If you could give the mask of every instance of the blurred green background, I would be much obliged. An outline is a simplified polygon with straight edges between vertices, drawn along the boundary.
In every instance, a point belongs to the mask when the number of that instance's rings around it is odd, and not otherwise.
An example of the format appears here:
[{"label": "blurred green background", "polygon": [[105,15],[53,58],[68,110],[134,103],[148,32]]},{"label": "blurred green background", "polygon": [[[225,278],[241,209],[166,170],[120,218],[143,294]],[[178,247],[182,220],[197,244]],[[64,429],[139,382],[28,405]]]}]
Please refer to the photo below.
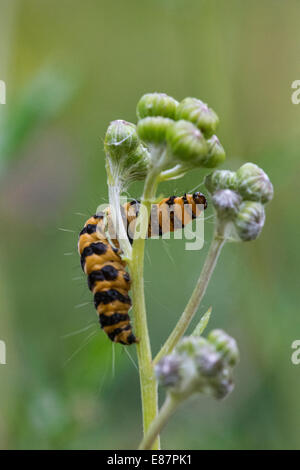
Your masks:
[{"label": "blurred green background", "polygon": [[[166,449],[278,449],[299,448],[300,402],[300,367],[291,363],[291,343],[300,337],[299,308],[299,235],[300,107],[291,103],[291,83],[300,77],[299,56],[300,50],[299,1],[259,0],[238,1],[230,0],[133,0],[108,2],[100,0],[0,0],[0,79],[7,83],[7,105],[0,105],[1,196],[0,201],[0,338],[7,344],[7,365],[0,365],[0,447],[12,449],[34,448],[107,449],[135,448],[141,436],[141,418],[138,375],[134,348],[129,349],[132,360],[118,344],[114,347],[115,365],[112,344],[100,330],[76,251],[77,235],[87,216],[94,213],[97,205],[108,200],[102,141],[108,122],[120,118],[135,122],[135,105],[144,92],[163,91],[180,100],[186,96],[195,96],[209,103],[221,118],[218,135],[227,152],[226,168],[237,169],[243,162],[253,161],[268,173],[275,187],[275,198],[267,208],[267,221],[261,237],[256,242],[226,245],[195,323],[211,304],[213,312],[209,328],[223,328],[237,339],[241,353],[241,361],[236,371],[236,389],[223,403],[202,397],[191,401],[179,410],[163,433],[162,442]],[[198,252],[184,251],[184,241],[147,241],[146,288],[149,323],[153,349],[157,351],[185,306],[201,268],[213,227],[211,218],[205,223],[205,248]],[[159,189],[167,195],[191,191],[203,181],[204,173],[198,170]],[[141,184],[130,187],[130,196],[139,197]]]}]

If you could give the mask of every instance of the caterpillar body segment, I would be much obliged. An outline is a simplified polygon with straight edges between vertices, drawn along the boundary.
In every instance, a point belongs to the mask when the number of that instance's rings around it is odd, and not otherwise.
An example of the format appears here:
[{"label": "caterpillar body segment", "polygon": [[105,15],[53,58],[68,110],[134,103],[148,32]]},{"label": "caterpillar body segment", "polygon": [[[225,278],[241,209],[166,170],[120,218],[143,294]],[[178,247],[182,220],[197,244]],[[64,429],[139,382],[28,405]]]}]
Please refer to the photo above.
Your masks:
[{"label": "caterpillar body segment", "polygon": [[130,278],[125,269],[126,264],[121,257],[121,250],[117,246],[113,247],[104,235],[104,214],[91,217],[86,223],[79,236],[78,246],[78,250],[81,257],[81,265],[83,270],[88,277],[88,286],[94,295],[94,304],[98,314],[101,327],[112,341],[127,345],[138,342],[132,331],[128,311],[131,306],[131,300],[128,294],[130,287]]},{"label": "caterpillar body segment", "polygon": [[[94,304],[98,314],[101,327],[112,341],[126,345],[139,342],[133,333],[128,312],[131,307],[131,300],[128,294],[131,284],[130,277],[126,269],[126,262],[122,259],[118,241],[115,236],[111,237],[112,244],[106,237],[106,220],[109,228],[111,224],[110,208],[106,208],[105,212],[94,216],[88,219],[79,235],[78,246],[78,251],[80,255],[81,266],[88,279],[88,286],[94,296]],[[197,218],[207,206],[206,199],[200,192],[192,194],[186,194],[181,197],[172,196],[164,199],[159,203],[152,206],[148,230],[148,237],[159,236],[182,228],[193,219]],[[131,243],[140,206],[139,201],[132,201],[122,206],[122,216],[127,228],[128,236]]]},{"label": "caterpillar body segment", "polygon": [[[148,229],[148,238],[156,236],[161,236],[166,233],[182,229],[191,221],[199,217],[203,209],[206,209],[207,203],[205,196],[199,192],[192,194],[186,194],[180,197],[174,196],[162,199],[159,204],[153,204],[151,210]],[[140,202],[134,200],[124,205],[125,218],[123,215],[123,218],[126,223],[128,236],[131,243],[133,242],[133,237],[135,230],[135,222],[139,212]]]}]

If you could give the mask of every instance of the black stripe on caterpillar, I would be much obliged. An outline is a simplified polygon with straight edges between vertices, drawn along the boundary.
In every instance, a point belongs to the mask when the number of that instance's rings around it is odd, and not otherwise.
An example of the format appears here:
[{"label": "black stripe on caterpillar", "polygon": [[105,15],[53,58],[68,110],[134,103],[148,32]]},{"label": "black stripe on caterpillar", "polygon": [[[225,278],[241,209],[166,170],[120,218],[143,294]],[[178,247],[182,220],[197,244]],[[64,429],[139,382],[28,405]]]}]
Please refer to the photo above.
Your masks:
[{"label": "black stripe on caterpillar", "polygon": [[[87,220],[79,235],[78,248],[81,259],[81,266],[88,278],[88,286],[94,295],[94,303],[98,313],[101,327],[112,341],[127,345],[133,344],[138,341],[133,333],[128,312],[131,306],[131,300],[128,294],[131,282],[130,277],[126,269],[126,262],[122,260],[120,247],[117,240],[113,239],[113,244],[110,243],[105,234],[105,218],[110,218],[110,211],[108,207],[105,213],[95,215]],[[197,218],[207,206],[206,200],[203,194],[197,192],[193,194],[186,194],[182,197],[172,196],[164,199],[158,204],[152,206],[148,230],[148,237],[156,235],[160,236],[168,231],[172,232],[183,227],[193,219]],[[140,204],[137,200],[123,205],[123,216],[129,227],[134,230],[135,224],[139,211]],[[132,234],[128,233],[129,238],[132,243]]]}]

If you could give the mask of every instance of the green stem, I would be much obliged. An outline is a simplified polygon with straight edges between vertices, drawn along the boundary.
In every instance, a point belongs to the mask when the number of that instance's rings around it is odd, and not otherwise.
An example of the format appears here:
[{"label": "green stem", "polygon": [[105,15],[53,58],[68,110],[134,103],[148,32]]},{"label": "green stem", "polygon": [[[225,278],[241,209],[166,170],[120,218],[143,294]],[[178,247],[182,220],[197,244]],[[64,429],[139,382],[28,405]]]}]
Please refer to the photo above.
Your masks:
[{"label": "green stem", "polygon": [[188,169],[189,168],[187,168],[180,164],[179,164],[174,167],[170,169],[164,171],[163,170],[159,176],[159,182],[167,181],[171,179],[176,179],[182,177]]},{"label": "green stem", "polygon": [[151,424],[147,433],[146,434],[139,447],[139,450],[148,450],[152,448],[153,443],[171,416],[177,408],[180,402],[168,394],[167,397],[162,407],[161,408],[159,413],[155,419]]},{"label": "green stem", "polygon": [[197,311],[201,301],[205,293],[219,256],[223,246],[226,240],[224,236],[224,230],[215,232],[201,273],[191,297],[177,324],[165,343],[153,361],[154,366],[164,356],[170,353],[183,335],[188,327],[193,317]]},{"label": "green stem", "polygon": [[[135,333],[140,342],[137,345],[137,351],[139,368],[143,418],[143,425],[144,435],[148,430],[150,425],[157,415],[158,409],[158,402],[157,385],[152,362],[152,355],[147,323],[144,289],[144,261],[145,237],[147,233],[148,227],[151,204],[155,196],[157,185],[157,172],[153,171],[148,174],[145,184],[144,193],[142,198],[138,222],[140,226],[140,237],[134,240],[132,251],[132,259],[128,262],[132,283],[132,293]],[[154,450],[160,449],[159,436],[152,445]]]}]

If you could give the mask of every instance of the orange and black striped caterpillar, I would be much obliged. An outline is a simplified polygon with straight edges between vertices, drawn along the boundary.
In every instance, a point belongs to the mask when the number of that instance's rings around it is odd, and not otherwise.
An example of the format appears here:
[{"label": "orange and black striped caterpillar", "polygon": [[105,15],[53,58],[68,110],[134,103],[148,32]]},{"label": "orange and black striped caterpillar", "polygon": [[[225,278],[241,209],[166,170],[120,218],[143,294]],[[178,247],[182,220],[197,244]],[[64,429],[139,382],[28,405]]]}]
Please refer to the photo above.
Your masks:
[{"label": "orange and black striped caterpillar", "polygon": [[[79,235],[78,250],[81,257],[81,266],[88,278],[88,286],[94,295],[94,305],[97,310],[101,327],[112,341],[126,345],[139,342],[133,333],[128,312],[131,306],[131,300],[128,294],[130,287],[130,277],[126,269],[126,263],[121,257],[122,253],[117,240],[113,239],[111,244],[105,235],[106,219],[110,217],[110,211],[108,207],[104,212],[95,215],[87,220]],[[206,198],[199,192],[178,197],[174,196],[164,199],[158,204],[152,206],[148,230],[148,237],[156,235],[161,236],[165,233],[184,228],[186,224],[200,215],[202,207],[207,208]],[[134,200],[122,206],[123,218],[128,228],[138,217],[140,203]],[[169,222],[167,228],[163,223],[167,218]],[[128,236],[131,243],[133,241],[128,230]]]}]

